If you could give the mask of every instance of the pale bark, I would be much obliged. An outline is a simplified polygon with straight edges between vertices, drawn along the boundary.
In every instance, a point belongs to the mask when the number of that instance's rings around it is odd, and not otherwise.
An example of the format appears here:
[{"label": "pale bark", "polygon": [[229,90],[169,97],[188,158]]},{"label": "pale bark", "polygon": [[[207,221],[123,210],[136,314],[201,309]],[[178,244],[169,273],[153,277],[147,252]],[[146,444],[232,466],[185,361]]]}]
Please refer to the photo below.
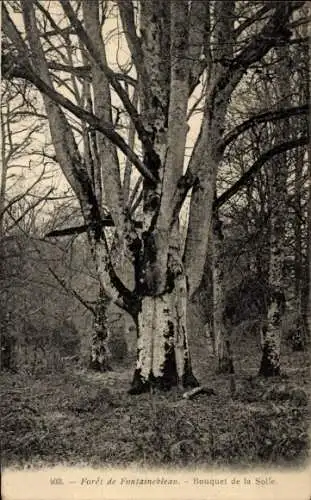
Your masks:
[{"label": "pale bark", "polygon": [[99,295],[96,306],[93,329],[94,329],[91,341],[90,368],[97,371],[104,372],[111,369],[110,363],[111,361],[111,354],[108,345],[110,334],[108,323],[107,311],[110,301],[106,296],[102,288],[100,287]]},{"label": "pale bark", "polygon": [[188,129],[187,122],[187,109],[189,89],[188,28],[188,2],[184,0],[170,0],[171,16],[171,49],[170,96],[168,114],[168,124],[167,147],[164,170],[159,221],[160,227],[170,227],[173,214],[173,199],[178,180],[183,174],[184,157],[186,141],[186,137]]},{"label": "pale bark", "polygon": [[216,185],[216,178],[219,165],[222,159],[222,152],[218,149],[223,133],[226,114],[230,97],[238,80],[238,74],[233,78],[226,78],[225,60],[232,58],[233,52],[233,45],[224,43],[225,39],[232,39],[234,2],[216,2],[215,9],[215,47],[213,55],[213,62],[208,69],[210,73],[209,84],[205,104],[204,115],[200,133],[191,157],[188,168],[197,178],[196,184],[192,191],[189,216],[188,229],[185,248],[185,265],[188,278],[189,293],[190,297],[194,294],[202,279],[212,218],[212,210]]},{"label": "pale bark", "polygon": [[4,118],[1,110],[1,132],[2,142],[1,159],[2,165],[1,165],[0,188],[0,282],[4,277],[4,273],[5,269],[4,264],[4,227],[5,205],[5,201],[7,181],[8,165],[8,161],[6,157],[5,144],[6,135],[5,133]]},{"label": "pale bark", "polygon": [[181,276],[175,280],[173,291],[157,297],[145,297],[142,301],[141,310],[138,315],[137,325],[138,331],[138,343],[137,364],[130,392],[134,394],[147,391],[154,387],[166,390],[173,386],[194,387],[198,385],[197,379],[193,376],[187,335],[186,316],[186,297],[187,297],[185,276]]},{"label": "pale bark", "polygon": [[[1,173],[0,182],[0,247],[1,249],[2,239],[4,235],[4,223],[5,203],[5,199],[7,179],[8,162],[6,158],[4,145],[2,145],[1,159],[2,159]],[[2,141],[6,140],[5,139],[3,117],[1,115]]]},{"label": "pale bark", "polygon": [[138,341],[137,364],[132,383],[131,394],[148,391],[151,386],[166,390],[173,386],[193,387],[199,385],[192,371],[188,341],[187,324],[187,284],[181,257],[181,244],[178,223],[171,230],[164,285],[159,277],[163,276],[158,271],[159,260],[153,262],[153,250],[159,248],[157,240],[147,240],[143,249],[144,250],[136,279],[138,289],[145,289],[145,294],[141,301],[141,307],[136,318]]},{"label": "pale bark", "polygon": [[[121,186],[120,171],[118,159],[115,146],[105,137],[101,134],[97,132],[96,139],[104,192],[104,199],[116,226],[120,237],[124,227],[124,215],[123,198]],[[92,85],[94,96],[94,108],[98,117],[108,123],[113,127],[112,121],[111,98],[109,84],[108,80],[104,72],[95,62],[91,60],[92,76]],[[89,2],[83,1],[83,12],[86,31],[93,45],[100,49],[101,57],[105,66],[107,66],[105,46],[102,39],[99,15],[99,4],[96,2]],[[97,201],[101,207],[102,200],[101,199]]]}]

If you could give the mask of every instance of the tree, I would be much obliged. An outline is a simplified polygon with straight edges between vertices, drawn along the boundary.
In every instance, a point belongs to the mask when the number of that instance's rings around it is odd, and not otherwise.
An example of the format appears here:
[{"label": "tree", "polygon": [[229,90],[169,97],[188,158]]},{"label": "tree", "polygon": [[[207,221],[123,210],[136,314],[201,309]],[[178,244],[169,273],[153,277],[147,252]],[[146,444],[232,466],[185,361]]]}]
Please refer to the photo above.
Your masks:
[{"label": "tree", "polygon": [[[12,85],[4,80],[1,85],[2,89],[1,110],[1,135],[2,139],[0,189],[0,305],[2,313],[0,322],[1,338],[1,367],[5,369],[16,369],[15,353],[16,339],[10,331],[10,314],[8,306],[8,296],[14,285],[14,273],[9,268],[9,252],[11,241],[14,237],[14,232],[18,223],[26,224],[39,208],[42,208],[53,188],[41,189],[46,177],[45,166],[40,165],[37,157],[32,150],[32,142],[42,126],[39,117],[35,120],[31,117],[35,103],[35,96],[27,82],[22,82]],[[33,177],[30,183],[25,187],[25,174],[28,170],[32,173]],[[21,123],[21,117],[27,117],[24,123]],[[41,173],[37,173],[39,166]]]},{"label": "tree", "polygon": [[97,371],[103,372],[111,369],[110,364],[111,355],[109,350],[108,343],[110,333],[108,328],[107,311],[107,307],[110,301],[107,298],[104,293],[102,287],[100,287],[99,295],[94,316],[94,332],[91,344],[90,367],[91,368]]},{"label": "tree", "polygon": [[225,270],[225,263],[224,246],[223,242],[224,236],[222,228],[222,223],[218,215],[217,211],[214,212],[212,231],[213,253],[212,269],[213,271],[213,334],[215,346],[215,352],[217,363],[217,373],[233,373],[234,371],[229,335],[229,329],[230,327],[226,313],[226,299],[224,282]]},{"label": "tree", "polygon": [[[246,75],[275,45],[287,42],[291,36],[291,16],[295,13],[299,18],[304,1],[250,3],[247,17],[240,17],[244,4],[232,1],[191,1],[183,0],[95,2],[54,1],[48,11],[40,1],[24,0],[16,3],[17,17],[24,19],[19,32],[9,5],[3,7],[3,24],[5,36],[2,63],[4,78],[12,79],[20,78],[29,81],[40,91],[46,111],[57,160],[79,202],[102,288],[109,298],[132,315],[138,330],[138,356],[131,392],[136,393],[148,390],[151,385],[166,389],[178,384],[188,387],[199,384],[192,373],[187,330],[187,303],[194,295],[202,280],[212,216],[216,179],[224,151],[222,142],[228,110],[234,91]],[[123,154],[142,176],[142,230],[136,227],[130,209],[124,202],[120,160]],[[135,67],[130,75],[114,70],[109,61],[107,32],[114,16],[120,16],[129,54],[129,64]],[[131,259],[135,285],[131,288],[116,270],[102,217],[103,200],[114,225],[121,260]],[[188,128],[188,106],[191,99],[196,100],[197,91],[203,104],[200,128],[187,167],[185,161]],[[127,123],[133,122],[142,153],[132,147],[118,128],[118,113],[114,111],[115,102],[126,115]],[[184,252],[180,236],[179,217],[186,198],[191,191],[187,232]],[[72,89],[75,84],[79,89],[86,81],[90,82],[91,91],[86,99],[78,101]],[[139,106],[135,102],[132,87],[137,89]],[[86,133],[90,140],[87,144],[80,140]],[[63,56],[70,46],[71,58]]]},{"label": "tree", "polygon": [[[308,152],[308,164],[309,184],[307,221],[307,256],[306,260],[307,264],[306,268],[307,282],[307,290],[306,297],[307,295],[306,306],[306,311],[305,315],[307,316],[306,327],[307,325],[309,340],[311,336],[311,180],[310,182],[311,174],[311,145],[309,141]],[[311,41],[309,36],[308,51],[308,57],[307,74],[311,75],[310,74],[311,70]],[[309,105],[311,108],[311,90],[310,77],[307,81],[307,93]],[[309,112],[309,123],[308,121],[309,135],[311,128],[311,117]],[[310,7],[309,5],[308,13],[310,13]]]},{"label": "tree", "polygon": [[[268,297],[267,318],[262,332],[263,336],[262,348],[263,350],[260,369],[260,374],[267,376],[280,375],[280,367],[281,329],[282,320],[285,310],[286,302],[283,271],[284,262],[285,225],[287,210],[287,188],[288,166],[288,158],[285,152],[277,157],[273,164],[273,168],[270,175],[271,183],[271,193],[272,205],[270,217],[269,274],[268,286],[269,288]],[[284,105],[288,100],[288,93],[290,93],[290,81],[288,77],[288,52],[285,47],[276,52],[281,61],[276,68],[279,73],[279,84],[277,100],[280,106]],[[286,119],[281,125],[277,124],[276,133],[277,140],[284,138],[289,140],[289,123]]]}]

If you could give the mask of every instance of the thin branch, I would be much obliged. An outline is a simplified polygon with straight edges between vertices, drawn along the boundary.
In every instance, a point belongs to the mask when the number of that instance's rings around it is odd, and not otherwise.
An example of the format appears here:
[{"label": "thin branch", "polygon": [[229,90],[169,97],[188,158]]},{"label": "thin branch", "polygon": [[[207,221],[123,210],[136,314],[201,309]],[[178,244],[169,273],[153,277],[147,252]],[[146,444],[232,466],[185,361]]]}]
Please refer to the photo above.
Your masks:
[{"label": "thin branch", "polygon": [[288,2],[285,4],[277,2],[277,7],[274,11],[269,20],[258,35],[254,35],[246,46],[241,51],[239,55],[229,65],[230,71],[237,69],[243,69],[243,72],[251,65],[259,60],[273,47],[274,47],[278,39],[287,39],[291,36],[291,32],[288,30],[287,25],[289,19],[292,13],[304,5],[305,1],[294,1]]},{"label": "thin branch", "polygon": [[[0,211],[0,218],[16,203],[27,196],[31,191],[42,179],[45,172],[45,168],[44,168],[39,176],[30,187],[28,187],[26,191],[23,193],[14,197],[3,209],[1,213]],[[53,187],[49,193],[49,195],[52,190],[53,192]]]},{"label": "thin branch", "polygon": [[141,46],[141,42],[136,32],[134,15],[134,11],[133,7],[132,0],[128,0],[125,2],[122,0],[118,0],[118,6],[123,28],[126,39],[135,65],[138,73],[146,80],[146,72],[143,61],[143,52]]},{"label": "thin branch", "polygon": [[[130,210],[131,217],[133,215],[141,203],[143,199],[143,190],[141,190],[137,198],[133,204]],[[141,227],[137,225],[139,223],[135,221],[134,223],[136,227]]]},{"label": "thin branch", "polygon": [[[49,195],[53,190],[53,188],[50,188],[45,195],[41,198],[37,200],[26,209],[14,222],[14,223],[7,228],[7,231],[9,231],[18,224],[19,224],[20,221],[24,219],[27,214],[33,210],[40,204],[43,202],[47,202],[46,201]],[[6,211],[10,216],[12,219],[12,214],[10,210]]]},{"label": "thin branch", "polygon": [[45,9],[41,2],[37,0],[35,0],[35,4],[38,9],[45,15],[50,24],[54,31],[50,32],[45,32],[44,35],[45,38],[48,38],[49,33],[51,33],[54,35],[58,35],[62,37],[66,44],[67,43],[68,43],[69,38],[69,34],[72,33],[72,29],[70,26],[65,28],[66,29],[61,29],[55,21],[47,9]]},{"label": "thin branch", "polygon": [[240,135],[255,125],[269,121],[274,121],[289,117],[298,115],[307,114],[309,110],[308,104],[304,104],[306,105],[291,107],[292,108],[279,109],[275,111],[269,111],[259,114],[253,116],[236,127],[225,135],[218,146],[219,151],[223,152],[228,145],[236,139]]},{"label": "thin branch", "polygon": [[292,140],[285,143],[279,144],[275,146],[261,155],[250,168],[247,172],[245,172],[237,182],[216,199],[213,205],[213,209],[218,209],[228,201],[242,188],[250,184],[256,174],[259,172],[263,165],[273,157],[277,155],[300,146],[307,145],[309,142],[309,137],[304,135],[303,137]]},{"label": "thin branch", "polygon": [[132,209],[131,208],[134,202],[135,197],[139,189],[142,184],[143,180],[144,179],[140,176],[136,183],[130,196],[129,199],[127,207],[128,209]]},{"label": "thin branch", "polygon": [[[90,227],[89,223],[84,225],[74,226],[62,229],[50,231],[45,236],[46,238],[55,237],[60,237],[67,236],[75,234],[82,234],[88,231]],[[100,222],[101,227],[114,227],[115,225],[113,220],[111,216],[105,216]],[[134,221],[134,226],[137,228],[142,228],[142,222],[138,221]]]},{"label": "thin branch", "polygon": [[272,6],[271,4],[267,4],[262,7],[255,15],[250,18],[247,19],[237,27],[234,31],[234,37],[237,38],[241,35],[243,31],[244,31],[253,24],[261,19],[265,14],[271,10]]},{"label": "thin branch", "polygon": [[[91,67],[90,65],[75,66],[63,64],[55,61],[48,61],[47,63],[49,68],[58,71],[62,71],[71,73],[85,80],[90,81],[92,80]],[[128,75],[120,73],[114,73],[115,79],[126,82],[126,83],[135,87],[137,86],[137,81],[133,78]]]},{"label": "thin branch", "polygon": [[[73,289],[68,287],[63,279],[59,277],[51,267],[47,264],[47,267],[49,271],[57,281],[67,292],[67,293],[71,293],[80,303],[94,314],[95,314],[95,311],[93,307],[89,304]],[[41,252],[37,245],[34,243],[34,239],[32,239],[33,246],[38,255],[41,257]],[[11,214],[9,214],[11,218],[12,218],[14,222],[14,226],[19,224],[21,218],[17,219]],[[24,234],[29,238],[29,234],[22,228],[19,226],[19,227]]]},{"label": "thin branch", "polygon": [[133,105],[126,91],[122,87],[115,77],[114,73],[104,62],[99,51],[93,44],[85,30],[81,22],[76,15],[69,1],[70,0],[62,0],[62,6],[73,27],[74,27],[80,39],[85,46],[96,63],[105,74],[109,82],[117,93],[134,124],[139,138],[147,151],[153,153],[152,143],[144,127],[141,119],[136,109]]},{"label": "thin branch", "polygon": [[95,315],[95,310],[88,302],[84,300],[78,292],[71,287],[68,286],[63,278],[59,277],[52,268],[48,265],[47,264],[48,269],[53,276],[66,292],[70,294],[78,300],[84,307],[90,311]]},{"label": "thin branch", "polygon": [[88,122],[90,126],[104,134],[109,139],[126,155],[144,177],[148,178],[152,182],[156,182],[156,178],[133,151],[129,147],[124,140],[114,129],[110,124],[100,119],[92,113],[79,107],[64,96],[52,88],[46,83],[34,72],[30,66],[23,65],[18,59],[7,54],[2,57],[2,72],[3,76],[9,79],[13,77],[25,79],[34,84],[37,89],[68,110],[80,119]]}]

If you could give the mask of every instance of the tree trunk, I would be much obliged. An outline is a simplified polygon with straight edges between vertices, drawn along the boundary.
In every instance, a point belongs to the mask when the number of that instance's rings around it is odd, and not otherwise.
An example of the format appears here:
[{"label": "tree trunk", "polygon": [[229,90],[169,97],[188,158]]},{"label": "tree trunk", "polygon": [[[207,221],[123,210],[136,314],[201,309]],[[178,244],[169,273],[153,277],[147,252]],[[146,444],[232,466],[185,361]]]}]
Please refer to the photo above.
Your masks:
[{"label": "tree trunk", "polygon": [[[309,140],[308,151],[308,162],[309,184],[308,200],[307,233],[307,245],[306,268],[306,274],[307,278],[306,289],[306,296],[305,315],[306,319],[305,323],[307,328],[307,335],[309,340],[311,336],[311,179],[311,143]],[[308,54],[307,58],[308,62],[308,74],[311,75],[311,37],[309,36],[308,50]],[[310,108],[311,105],[311,88],[310,79],[307,78],[307,97]],[[309,132],[311,129],[311,115],[309,111]],[[311,8],[309,3],[309,15],[311,12]]]},{"label": "tree trunk", "polygon": [[281,323],[285,308],[285,298],[284,294],[279,287],[275,287],[270,293],[268,304],[267,320],[265,324],[262,328],[262,350],[263,350],[259,374],[265,376],[276,376],[280,375],[280,357],[281,335]]},{"label": "tree trunk", "polygon": [[110,301],[106,296],[101,286],[100,289],[96,308],[93,328],[94,330],[91,341],[90,368],[96,371],[103,372],[111,370],[110,362],[111,356],[108,344],[110,332],[109,331],[107,317],[107,308],[109,305]]},{"label": "tree trunk", "polygon": [[[307,263],[306,267],[307,269],[307,277],[306,296],[307,294],[305,310],[306,321],[305,323],[307,327],[307,335],[310,340],[311,334],[311,182],[309,179],[309,189],[308,210],[308,218],[307,239],[308,237],[307,244],[307,258],[306,256]],[[311,177],[311,147],[309,144],[308,155],[310,179]]]},{"label": "tree trunk", "polygon": [[[262,329],[262,346],[263,350],[259,374],[267,377],[280,375],[280,355],[282,327],[282,317],[285,311],[284,276],[283,278],[285,235],[285,223],[287,211],[287,191],[288,159],[286,153],[282,153],[272,164],[271,181],[271,198],[272,202],[270,220],[270,245],[269,268],[269,292],[266,322]],[[280,62],[276,72],[279,79],[279,106],[288,105],[288,96],[290,87],[289,76],[289,59],[287,48],[279,48]],[[286,140],[290,129],[288,120],[284,120],[283,125],[278,125],[275,131],[275,138],[278,140]]]},{"label": "tree trunk", "polygon": [[304,319],[304,312],[303,281],[303,270],[302,247],[302,222],[303,217],[301,199],[301,193],[303,182],[302,174],[303,172],[303,165],[305,150],[303,149],[298,149],[295,164],[295,189],[294,193],[295,213],[294,223],[295,245],[294,255],[295,257],[295,293],[296,323],[294,327],[295,329],[291,337],[292,347],[294,351],[299,351],[304,349],[305,339],[305,333],[306,327]]},{"label": "tree trunk", "polygon": [[213,325],[215,344],[215,353],[217,365],[217,373],[234,373],[232,355],[230,346],[228,326],[226,321],[224,283],[224,255],[223,240],[224,238],[221,227],[221,222],[217,214],[214,214],[213,223]]},{"label": "tree trunk", "polygon": [[153,387],[163,390],[170,390],[173,386],[194,387],[199,385],[192,372],[186,325],[186,281],[184,275],[175,279],[172,289],[159,296],[147,296],[142,299],[141,309],[137,318],[138,341],[137,362],[130,393],[137,394],[148,391]]}]

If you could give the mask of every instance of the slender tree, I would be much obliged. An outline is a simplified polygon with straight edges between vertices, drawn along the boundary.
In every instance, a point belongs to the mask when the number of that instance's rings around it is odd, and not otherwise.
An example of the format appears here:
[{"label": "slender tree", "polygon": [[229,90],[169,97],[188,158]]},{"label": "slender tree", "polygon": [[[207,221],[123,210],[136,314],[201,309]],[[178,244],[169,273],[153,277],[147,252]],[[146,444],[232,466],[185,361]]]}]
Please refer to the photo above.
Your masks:
[{"label": "slender tree", "polygon": [[226,313],[226,300],[224,280],[225,276],[225,266],[224,243],[223,245],[224,236],[222,228],[222,224],[217,212],[215,210],[213,220],[213,234],[212,236],[213,246],[213,329],[215,348],[215,353],[218,373],[234,373],[232,354],[231,350],[229,332],[230,325]]}]

